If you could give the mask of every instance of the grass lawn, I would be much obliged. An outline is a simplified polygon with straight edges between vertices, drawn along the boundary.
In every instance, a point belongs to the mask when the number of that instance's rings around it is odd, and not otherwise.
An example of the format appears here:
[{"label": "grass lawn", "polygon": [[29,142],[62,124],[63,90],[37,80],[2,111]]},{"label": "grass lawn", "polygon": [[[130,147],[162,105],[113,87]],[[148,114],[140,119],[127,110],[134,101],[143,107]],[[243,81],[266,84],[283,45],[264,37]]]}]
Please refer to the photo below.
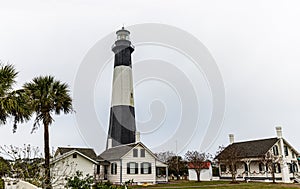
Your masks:
[{"label": "grass lawn", "polygon": [[275,183],[277,184],[269,183],[265,183],[251,182],[247,183],[245,182],[241,182],[238,184],[231,184],[227,181],[205,181],[201,182],[187,181],[182,181],[178,182],[172,182],[168,184],[160,184],[152,186],[137,186],[133,188],[143,188],[148,189],[152,188],[154,189],[158,188],[171,189],[177,188],[176,189],[197,188],[206,189],[204,188],[213,189],[300,189],[300,184],[285,184]]}]

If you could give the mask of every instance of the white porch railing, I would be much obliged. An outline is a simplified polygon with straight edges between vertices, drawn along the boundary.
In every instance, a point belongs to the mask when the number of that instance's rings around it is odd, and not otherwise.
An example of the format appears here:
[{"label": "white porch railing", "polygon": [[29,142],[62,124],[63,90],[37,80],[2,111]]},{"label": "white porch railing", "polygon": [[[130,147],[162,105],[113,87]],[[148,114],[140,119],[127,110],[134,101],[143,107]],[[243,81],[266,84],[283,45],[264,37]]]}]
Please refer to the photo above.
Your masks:
[{"label": "white porch railing", "polygon": [[298,183],[300,183],[300,173],[295,173],[295,181]]}]

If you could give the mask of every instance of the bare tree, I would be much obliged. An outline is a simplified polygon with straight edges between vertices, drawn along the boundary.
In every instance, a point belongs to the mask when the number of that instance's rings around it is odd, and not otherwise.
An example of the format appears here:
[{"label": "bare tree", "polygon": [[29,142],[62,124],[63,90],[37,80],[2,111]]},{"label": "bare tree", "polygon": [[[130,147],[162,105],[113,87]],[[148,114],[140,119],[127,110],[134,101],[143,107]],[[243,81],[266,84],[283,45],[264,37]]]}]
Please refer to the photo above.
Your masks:
[{"label": "bare tree", "polygon": [[176,154],[170,151],[165,151],[167,152],[163,152],[155,153],[155,154],[159,160],[165,163],[167,163],[167,161],[169,161],[172,157],[176,156]]},{"label": "bare tree", "polygon": [[244,150],[241,148],[235,148],[232,146],[228,146],[227,148],[221,147],[219,147],[218,154],[215,159],[218,159],[219,163],[219,164],[223,164],[227,167],[229,168],[229,173],[231,174],[232,182],[232,183],[236,183],[237,182],[236,180],[237,170],[239,166],[239,162],[241,162],[241,158]]},{"label": "bare tree", "polygon": [[168,151],[164,152],[157,153],[155,154],[159,160],[167,164],[168,166],[168,168],[169,174],[174,175],[178,178],[177,179],[178,181],[180,179],[180,175],[184,175],[187,174],[188,170],[187,168],[187,164],[181,156],[179,156],[172,152]]},{"label": "bare tree", "polygon": [[197,151],[189,151],[185,153],[185,158],[191,166],[189,167],[195,170],[197,177],[197,181],[200,182],[201,170],[207,168],[207,160],[208,162],[210,158],[211,159],[211,154],[201,153]]},{"label": "bare tree", "polygon": [[[45,180],[44,167],[44,161],[43,156],[38,147],[31,146],[30,144],[25,144],[21,147],[14,146],[12,145],[8,145],[0,146],[0,152],[3,156],[8,158],[11,162],[10,175],[26,181],[31,183],[37,186],[42,186]],[[61,161],[59,165],[53,165],[51,171],[52,169],[51,176],[51,182],[52,186],[62,185],[60,181],[65,180],[68,175],[75,170],[76,165],[73,163],[66,160],[65,161]],[[53,161],[56,159],[54,158],[51,160]]]},{"label": "bare tree", "polygon": [[52,187],[57,188],[63,188],[66,186],[67,182],[68,179],[73,176],[72,173],[76,170],[77,164],[71,161],[67,158],[56,163],[51,163],[56,160],[55,156],[50,162],[51,166],[51,183]]},{"label": "bare tree", "polygon": [[277,163],[281,160],[280,156],[276,155],[275,155],[270,151],[269,151],[261,158],[261,162],[266,166],[267,170],[264,171],[267,173],[271,173],[272,177],[272,182],[274,183],[276,182],[275,178],[276,166],[275,167],[276,163]]},{"label": "bare tree", "polygon": [[23,147],[17,147],[12,145],[6,146],[8,145],[0,146],[0,154],[4,155],[6,157],[11,160],[11,172],[10,174],[19,178],[26,180],[31,179],[31,181],[36,179],[39,180],[41,175],[40,172],[40,165],[43,161],[41,154],[39,151],[38,147],[33,147],[29,144],[25,146],[25,143]]}]

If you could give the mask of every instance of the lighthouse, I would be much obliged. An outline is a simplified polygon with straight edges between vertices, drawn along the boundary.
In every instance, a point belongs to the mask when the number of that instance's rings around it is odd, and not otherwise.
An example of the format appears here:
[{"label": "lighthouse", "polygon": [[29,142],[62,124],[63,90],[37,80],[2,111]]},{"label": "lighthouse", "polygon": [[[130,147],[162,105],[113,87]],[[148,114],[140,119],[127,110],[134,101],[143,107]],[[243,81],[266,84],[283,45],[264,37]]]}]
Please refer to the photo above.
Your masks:
[{"label": "lighthouse", "polygon": [[123,27],[116,32],[117,37],[115,42],[112,47],[112,51],[114,52],[114,66],[112,88],[112,96],[110,112],[109,129],[108,133],[106,149],[120,145],[126,144],[135,143],[136,139],[136,128],[135,117],[133,87],[132,66],[131,55],[134,50],[134,47],[131,43],[130,38],[130,32]]}]

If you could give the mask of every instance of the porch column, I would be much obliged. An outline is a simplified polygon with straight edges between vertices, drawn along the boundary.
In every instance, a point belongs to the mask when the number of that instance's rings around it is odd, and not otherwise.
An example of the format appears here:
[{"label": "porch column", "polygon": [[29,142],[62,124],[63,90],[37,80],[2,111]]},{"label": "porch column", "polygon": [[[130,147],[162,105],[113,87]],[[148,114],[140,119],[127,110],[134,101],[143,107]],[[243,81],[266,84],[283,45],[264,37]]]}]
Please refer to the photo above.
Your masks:
[{"label": "porch column", "polygon": [[249,161],[245,164],[247,164],[247,168],[248,170],[247,174],[248,180],[250,177],[250,161]]},{"label": "porch column", "polygon": [[248,169],[247,173],[247,177],[249,180],[250,176],[250,166],[251,160],[246,160],[245,163],[247,167],[247,171]]},{"label": "porch column", "polygon": [[168,167],[166,167],[166,182],[168,182]]}]

